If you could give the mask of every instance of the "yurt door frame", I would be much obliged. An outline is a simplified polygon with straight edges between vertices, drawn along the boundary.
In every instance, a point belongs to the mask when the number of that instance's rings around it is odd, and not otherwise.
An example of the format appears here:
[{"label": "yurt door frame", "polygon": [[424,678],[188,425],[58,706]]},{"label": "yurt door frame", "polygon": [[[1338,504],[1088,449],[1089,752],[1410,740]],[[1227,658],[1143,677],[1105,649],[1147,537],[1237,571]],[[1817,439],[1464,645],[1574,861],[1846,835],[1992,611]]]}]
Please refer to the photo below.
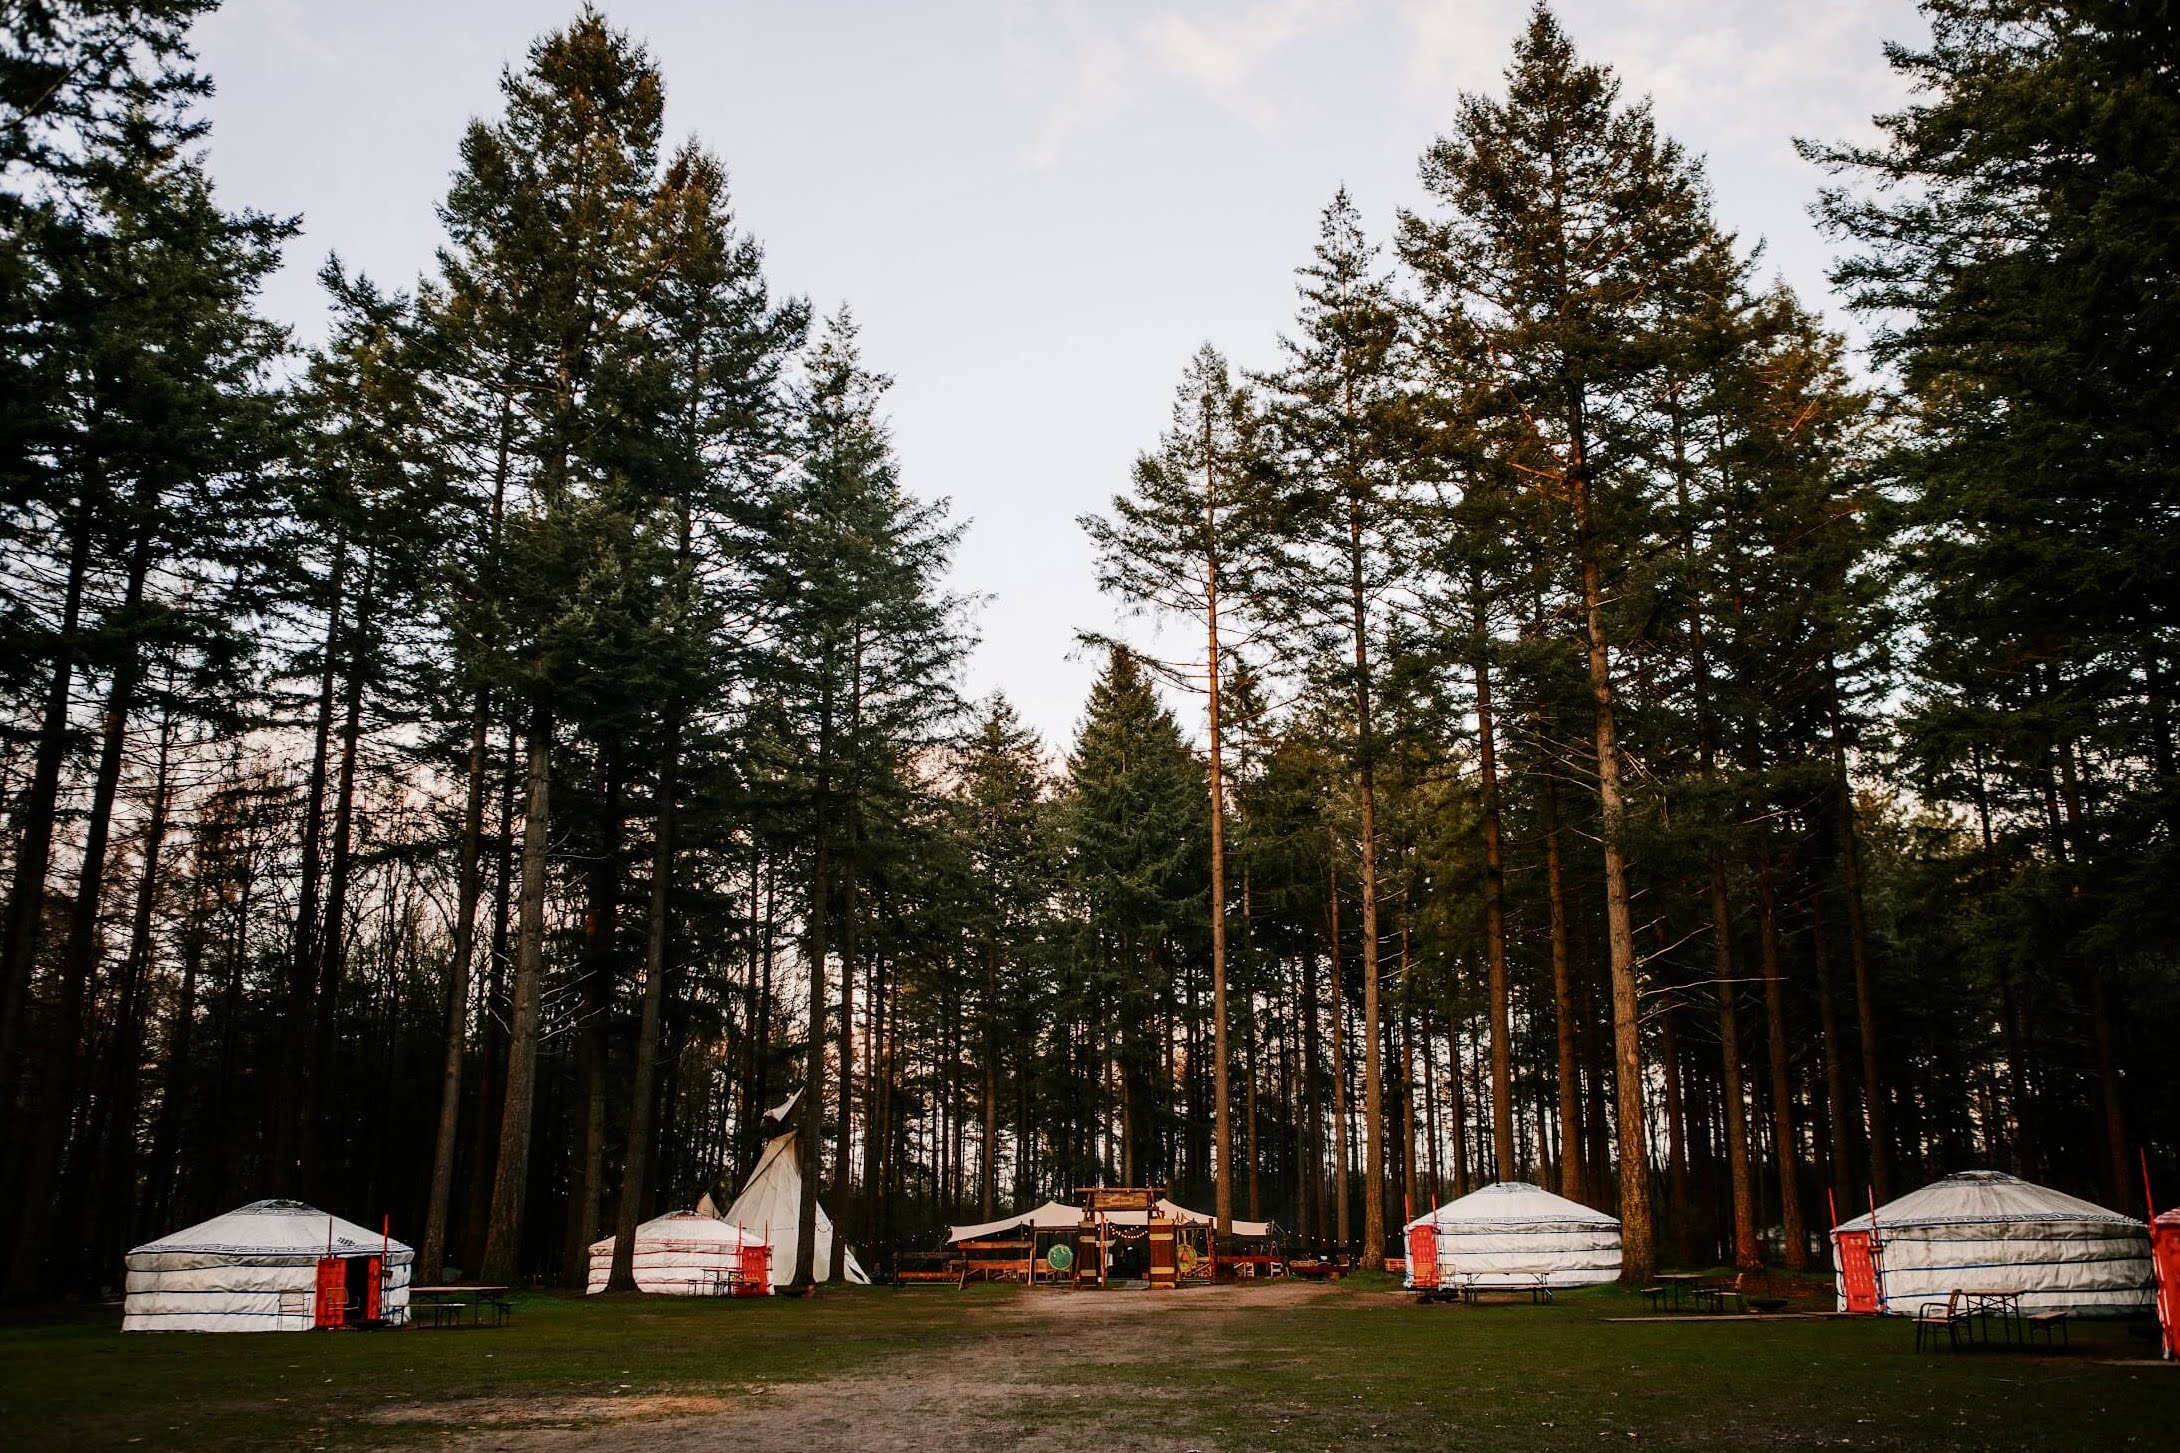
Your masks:
[{"label": "yurt door frame", "polygon": [[314,1329],[339,1329],[348,1325],[352,1273],[359,1269],[363,1273],[353,1301],[357,1307],[363,1324],[376,1324],[382,1316],[384,1264],[382,1257],[334,1257],[321,1257],[316,1263]]}]

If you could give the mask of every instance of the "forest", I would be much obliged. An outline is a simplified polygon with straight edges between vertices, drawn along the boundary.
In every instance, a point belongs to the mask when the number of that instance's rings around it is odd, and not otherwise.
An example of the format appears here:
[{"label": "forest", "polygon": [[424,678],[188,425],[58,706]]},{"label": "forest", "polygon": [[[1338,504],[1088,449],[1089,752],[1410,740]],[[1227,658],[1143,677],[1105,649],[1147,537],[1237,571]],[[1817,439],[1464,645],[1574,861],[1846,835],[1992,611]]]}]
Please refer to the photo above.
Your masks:
[{"label": "forest", "polygon": [[[901,485],[886,392],[853,318],[774,291],[713,152],[665,140],[666,64],[595,8],[536,39],[459,142],[429,265],[397,286],[324,259],[325,340],[303,347],[259,302],[298,224],[215,196],[191,29],[216,0],[29,0],[0,19],[0,1242],[5,1300],[97,1294],[137,1242],[263,1195],[301,1197],[415,1242],[426,1274],[582,1286],[589,1242],[736,1185],[758,1154],[764,1109],[802,1090],[806,1180],[875,1274],[942,1228],[1096,1184],[1148,1185],[1375,1265],[1412,1215],[1493,1179],[1527,1179],[1620,1216],[1629,1278],[1671,1265],[1821,1267],[1828,1225],[1950,1170],[2003,1168],[2140,1214],[2146,1176],[2180,1185],[2180,782],[2172,696],[2180,666],[2180,46],[2166,5],[2109,0],[1924,0],[1930,40],[1876,54],[1916,87],[1868,145],[1802,140],[1828,182],[1811,204],[1839,251],[1831,300],[1797,299],[1718,218],[1703,165],[1539,4],[1490,91],[1461,95],[1419,151],[1419,205],[1378,220],[1330,196],[1273,355],[1179,359],[1171,420],[1083,525],[1126,630],[1080,638],[1101,668],[1070,742],[1042,742],[1002,696],[965,698],[976,611],[948,573],[965,521]],[[1826,303],[1866,324],[1867,350],[1824,321]]]}]

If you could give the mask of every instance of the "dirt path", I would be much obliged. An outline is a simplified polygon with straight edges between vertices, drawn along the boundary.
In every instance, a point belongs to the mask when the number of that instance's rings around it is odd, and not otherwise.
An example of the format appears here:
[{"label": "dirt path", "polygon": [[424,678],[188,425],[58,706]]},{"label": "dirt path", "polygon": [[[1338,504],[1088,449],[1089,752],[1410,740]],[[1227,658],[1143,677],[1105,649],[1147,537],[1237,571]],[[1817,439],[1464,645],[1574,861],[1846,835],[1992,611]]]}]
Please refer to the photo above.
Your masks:
[{"label": "dirt path", "polygon": [[892,1356],[863,1371],[808,1383],[726,1387],[704,1395],[569,1399],[562,1402],[466,1402],[390,1411],[389,1422],[447,1424],[450,1447],[569,1453],[640,1446],[658,1453],[744,1453],[748,1450],[787,1450],[791,1453],[911,1453],[911,1449],[1004,1448],[1031,1450],[1123,1449],[1176,1453],[1198,1446],[1161,1431],[1152,1387],[1122,1403],[1070,1392],[1059,1374],[1069,1362],[1111,1367],[1169,1359],[1183,1337],[1193,1361],[1215,1361],[1231,1349],[1234,1330],[1243,1319],[1298,1309],[1328,1294],[1321,1287],[1289,1282],[1277,1287],[1196,1289],[1170,1296],[1131,1293],[1026,1295],[989,1308],[987,1330],[939,1353]]}]

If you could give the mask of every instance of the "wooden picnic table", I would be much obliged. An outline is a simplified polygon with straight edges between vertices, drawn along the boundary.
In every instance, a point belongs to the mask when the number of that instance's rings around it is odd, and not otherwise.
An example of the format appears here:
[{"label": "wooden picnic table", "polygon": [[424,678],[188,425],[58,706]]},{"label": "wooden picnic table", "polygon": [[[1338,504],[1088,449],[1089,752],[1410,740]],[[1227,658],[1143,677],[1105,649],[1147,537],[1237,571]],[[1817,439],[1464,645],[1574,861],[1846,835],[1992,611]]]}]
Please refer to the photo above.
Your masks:
[{"label": "wooden picnic table", "polygon": [[1477,1305],[1481,1293],[1494,1291],[1528,1292],[1533,1305],[1549,1304],[1553,1299],[1549,1281],[1549,1270],[1515,1268],[1496,1273],[1455,1272],[1460,1295],[1471,1306]]},{"label": "wooden picnic table", "polygon": [[[421,1286],[412,1285],[409,1289],[411,1301],[411,1321],[415,1321],[418,1313],[429,1313],[431,1327],[462,1326],[467,1312],[469,1325],[481,1325],[485,1308],[490,1306],[496,1313],[495,1324],[504,1323],[511,1306],[504,1298],[510,1287],[487,1285],[443,1285]],[[471,1300],[453,1300],[459,1296]]]},{"label": "wooden picnic table", "polygon": [[1990,1342],[1990,1321],[1995,1317],[2000,1321],[2003,1337],[2008,1344],[2018,1343],[2023,1339],[2022,1306],[2023,1289],[2006,1287],[1994,1288],[1958,1288],[1966,1312],[1975,1320],[1972,1324],[1978,1329],[1985,1344]]},{"label": "wooden picnic table", "polygon": [[1707,1279],[1703,1273],[1659,1273],[1652,1279],[1659,1285],[1666,1288],[1671,1310],[1676,1311],[1681,1310],[1684,1297]]}]

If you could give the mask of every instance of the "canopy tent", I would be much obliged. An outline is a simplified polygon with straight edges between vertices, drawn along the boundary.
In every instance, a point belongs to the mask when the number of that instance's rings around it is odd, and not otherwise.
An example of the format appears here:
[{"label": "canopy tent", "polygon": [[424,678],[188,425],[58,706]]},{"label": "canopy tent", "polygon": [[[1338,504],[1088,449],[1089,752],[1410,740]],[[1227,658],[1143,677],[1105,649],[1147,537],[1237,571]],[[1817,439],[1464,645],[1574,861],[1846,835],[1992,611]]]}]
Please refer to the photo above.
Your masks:
[{"label": "canopy tent", "polygon": [[[1162,1214],[1167,1218],[1185,1226],[1212,1226],[1217,1222],[1215,1214],[1196,1211],[1162,1197],[1156,1202]],[[1276,1224],[1268,1221],[1250,1221],[1234,1217],[1230,1223],[1232,1236],[1238,1239],[1264,1239],[1276,1234]],[[1108,1219],[1120,1225],[1142,1225],[1147,1223],[1147,1213],[1114,1213]]]},{"label": "canopy tent", "polygon": [[1527,1279],[1541,1274],[1545,1286],[1572,1287],[1614,1281],[1621,1272],[1621,1229],[1617,1218],[1523,1182],[1494,1182],[1408,1222],[1409,1231],[1428,1226],[1434,1231],[1438,1279],[1441,1286],[1465,1277]]},{"label": "canopy tent", "polygon": [[[350,1286],[351,1272],[367,1275],[369,1263],[379,1259],[377,1314],[386,1321],[405,1321],[413,1258],[411,1247],[295,1200],[261,1200],[128,1252],[123,1331],[307,1331],[319,1323],[317,1300],[320,1284]],[[331,1262],[335,1282],[321,1284],[321,1263]]]},{"label": "canopy tent", "polygon": [[[1833,1228],[1835,1247],[1841,1233],[1872,1233],[1879,1246],[1883,1311],[1911,1315],[1923,1301],[1943,1301],[1957,1288],[2019,1288],[2023,1312],[2062,1310],[2089,1315],[2135,1314],[2151,1310],[2154,1295],[2148,1234],[2145,1224],[2081,1199],[2000,1172],[1974,1171],[1954,1174]],[[1840,1307],[1846,1308],[1846,1286],[1835,1272]]]},{"label": "canopy tent", "polygon": [[949,1244],[972,1240],[985,1240],[1011,1231],[1024,1230],[1051,1232],[1075,1230],[1083,1218],[1080,1207],[1049,1201],[1030,1211],[1018,1215],[984,1223],[948,1227],[946,1239]]},{"label": "canopy tent", "polygon": [[[712,1216],[694,1211],[673,1211],[638,1226],[634,1235],[633,1268],[639,1292],[669,1295],[713,1295],[740,1277],[744,1247],[762,1247],[764,1243],[758,1235]],[[590,1246],[587,1291],[593,1294],[605,1291],[609,1282],[616,1238],[606,1237]]]},{"label": "canopy tent", "polygon": [[[770,1139],[749,1179],[723,1215],[724,1221],[766,1240],[772,1248],[771,1274],[774,1287],[789,1285],[794,1276],[799,1246],[799,1217],[803,1180],[794,1130]],[[828,1280],[834,1239],[834,1226],[821,1203],[816,1207],[814,1273],[818,1281]],[[851,1249],[843,1249],[844,1278],[854,1285],[870,1285],[870,1281]]]},{"label": "canopy tent", "polygon": [[[990,1222],[963,1226],[949,1226],[946,1240],[950,1243],[987,1238],[1015,1230],[1060,1231],[1078,1228],[1084,1216],[1080,1207],[1050,1200],[1032,1211]],[[1207,1227],[1215,1224],[1216,1216],[1187,1208],[1163,1197],[1156,1201],[1163,1217],[1185,1227]],[[1277,1233],[1276,1224],[1268,1221],[1249,1221],[1236,1218],[1232,1221],[1232,1235],[1239,1239],[1266,1239]],[[1138,1229],[1149,1224],[1147,1211],[1110,1211],[1099,1213],[1109,1225]]]}]

